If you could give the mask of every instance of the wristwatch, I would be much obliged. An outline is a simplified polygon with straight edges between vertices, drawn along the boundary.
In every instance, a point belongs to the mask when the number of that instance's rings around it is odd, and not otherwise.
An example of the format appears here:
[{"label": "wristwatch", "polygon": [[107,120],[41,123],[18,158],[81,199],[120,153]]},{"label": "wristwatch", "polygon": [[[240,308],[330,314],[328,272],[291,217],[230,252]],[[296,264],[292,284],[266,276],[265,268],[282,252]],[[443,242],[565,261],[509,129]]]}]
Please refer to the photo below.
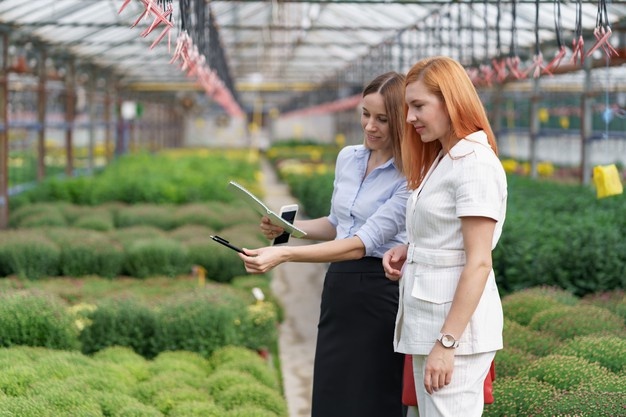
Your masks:
[{"label": "wristwatch", "polygon": [[450,349],[457,348],[459,345],[459,341],[455,339],[452,335],[448,334],[440,333],[438,338],[437,339],[442,345],[444,347]]}]

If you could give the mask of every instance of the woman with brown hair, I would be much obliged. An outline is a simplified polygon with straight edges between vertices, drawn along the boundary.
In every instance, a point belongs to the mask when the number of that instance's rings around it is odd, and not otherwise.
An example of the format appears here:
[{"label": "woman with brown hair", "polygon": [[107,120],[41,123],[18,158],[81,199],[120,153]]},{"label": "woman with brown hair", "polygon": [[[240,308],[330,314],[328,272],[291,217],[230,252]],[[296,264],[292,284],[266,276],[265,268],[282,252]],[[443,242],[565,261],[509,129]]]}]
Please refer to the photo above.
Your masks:
[{"label": "woman with brown hair", "polygon": [[[398,283],[385,278],[381,257],[387,250],[406,241],[405,214],[408,195],[406,180],[402,174],[401,142],[404,129],[404,76],[390,71],[375,78],[363,91],[360,109],[364,140],[363,144],[347,146],[340,151],[336,160],[334,187],[329,216],[309,220],[296,220],[295,225],[307,233],[306,238],[324,242],[302,246],[274,246],[245,251],[246,255],[240,255],[249,273],[263,273],[284,262],[330,262],[324,281],[313,375],[312,417],[400,417],[404,414],[401,402],[403,355],[394,352],[392,341],[398,304]],[[264,216],[260,228],[269,240],[281,235],[284,229],[273,225]],[[293,277],[294,282],[303,277]]]}]

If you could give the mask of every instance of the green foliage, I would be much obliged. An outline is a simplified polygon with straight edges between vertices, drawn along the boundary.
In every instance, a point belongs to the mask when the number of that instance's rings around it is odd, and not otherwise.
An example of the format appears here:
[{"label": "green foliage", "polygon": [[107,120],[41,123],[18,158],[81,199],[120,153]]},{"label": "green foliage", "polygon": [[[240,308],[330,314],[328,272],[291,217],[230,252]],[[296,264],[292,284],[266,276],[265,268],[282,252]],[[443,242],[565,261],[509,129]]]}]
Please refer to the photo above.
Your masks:
[{"label": "green foliage", "polygon": [[165,232],[153,226],[135,226],[131,227],[123,228],[113,230],[110,235],[112,239],[120,243],[126,250],[135,242],[139,240],[147,240],[161,238],[166,236]]},{"label": "green foliage", "polygon": [[60,203],[40,203],[38,204],[26,205],[10,212],[9,222],[9,226],[14,228],[31,227],[56,226],[64,226],[68,224],[62,210],[64,204]]},{"label": "green foliage", "polygon": [[147,203],[158,203],[181,204],[191,202],[215,200],[227,202],[234,200],[233,194],[226,190],[226,184],[233,178],[253,180],[258,167],[258,160],[246,151],[229,153],[226,159],[223,152],[210,153],[204,152],[195,152],[187,155],[163,152],[158,154],[151,153],[129,154],[117,158],[102,171],[91,177],[79,177],[58,179],[52,178],[45,180],[10,201],[13,210],[35,202],[62,201],[84,205],[93,205],[111,201],[117,201],[130,204]]},{"label": "green foliage", "polygon": [[86,229],[100,231],[104,232],[113,230],[115,226],[113,214],[108,209],[95,209],[77,218],[72,224],[76,228]]},{"label": "green foliage", "polygon": [[187,250],[180,242],[166,238],[156,238],[150,239],[137,240],[128,246],[123,270],[129,275],[136,277],[143,278],[155,275],[165,275],[174,277],[179,274],[191,272],[191,264],[188,257]]},{"label": "green foliage", "polygon": [[[112,347],[98,353],[91,358],[76,352],[21,347],[0,350],[0,362],[3,370],[0,374],[0,416],[41,417],[125,417],[129,416],[146,417],[183,416],[224,417],[227,413],[224,407],[216,404],[207,389],[211,368],[208,360],[193,352],[179,351],[162,353],[152,362],[146,361],[128,348]],[[265,416],[253,410],[273,410],[272,415],[287,416],[275,410],[286,410],[285,402],[278,392],[259,384],[252,376],[248,376],[239,395],[245,396],[245,390],[252,394],[244,401],[252,416]],[[136,373],[127,367],[136,367],[137,364],[148,365],[150,377],[141,381],[133,377]],[[241,400],[226,398],[228,405]],[[232,385],[223,389],[228,392]]]},{"label": "green foliage", "polygon": [[609,417],[624,415],[626,400],[626,392],[605,392],[592,394],[587,391],[575,391],[573,392],[563,392],[550,401],[536,407],[529,415],[552,416],[569,416],[573,417],[578,416]]},{"label": "green foliage", "polygon": [[178,405],[185,404],[191,402],[205,402],[209,400],[208,394],[200,389],[184,385],[165,390],[161,390],[157,392],[152,401],[158,410],[167,415],[169,415],[172,409]]},{"label": "green foliage", "polygon": [[184,243],[188,241],[200,238],[205,239],[209,236],[216,234],[215,230],[206,226],[187,224],[188,225],[181,226],[169,232],[167,236],[171,238]]},{"label": "green foliage", "polygon": [[127,394],[116,392],[100,392],[94,394],[94,396],[100,405],[100,406],[104,415],[108,417],[129,417],[133,416],[140,417],[163,417],[163,414],[159,412],[156,408],[143,404],[137,399]]},{"label": "green foliage", "polygon": [[568,306],[556,307],[537,313],[533,318],[529,324],[530,329],[545,331],[550,333],[563,340],[578,336],[583,336],[593,334],[613,334],[624,335],[626,330],[622,319],[604,308],[587,305],[581,305],[574,307]]},{"label": "green foliage", "polygon": [[245,316],[245,304],[242,300],[222,294],[218,296],[210,293],[197,292],[184,295],[180,295],[164,303],[158,311],[153,345],[158,352],[169,350],[185,350],[195,352],[207,357],[214,351],[223,346],[236,343],[238,337],[236,324]]},{"label": "green foliage", "polygon": [[52,417],[47,403],[40,399],[28,397],[12,396],[0,396],[0,417]]},{"label": "green foliage", "polygon": [[273,369],[259,357],[251,360],[244,360],[232,361],[224,364],[218,369],[240,371],[252,375],[258,382],[267,387],[276,390],[278,389],[278,379],[274,369]]},{"label": "green foliage", "polygon": [[95,362],[101,362],[106,364],[109,366],[121,366],[128,372],[138,381],[142,381],[148,379],[149,375],[149,365],[145,358],[136,352],[130,347],[115,345],[99,350],[92,355]]},{"label": "green foliage", "polygon": [[285,400],[277,391],[262,385],[235,385],[222,392],[220,396],[215,399],[217,404],[228,410],[247,405],[261,408],[272,412],[279,416],[287,417],[287,409]]},{"label": "green foliage", "polygon": [[215,369],[219,368],[224,365],[232,362],[245,361],[243,362],[252,361],[261,361],[259,354],[249,349],[240,346],[230,345],[226,345],[214,351],[211,356],[210,359],[211,366]]},{"label": "green foliage", "polygon": [[247,405],[242,406],[234,408],[228,411],[224,415],[224,417],[275,417],[278,415],[273,412],[257,406]]},{"label": "green foliage", "polygon": [[576,305],[579,299],[568,292],[557,287],[534,287],[514,292],[514,293],[503,296],[502,303],[504,313],[507,318],[513,320],[522,325],[528,325],[535,314],[541,311],[554,307],[562,305]]},{"label": "green foliage", "polygon": [[4,367],[2,372],[0,372],[0,391],[12,397],[20,396],[25,394],[29,390],[31,386],[39,380],[39,376],[36,370],[30,365],[20,364],[11,364]]},{"label": "green foliage", "polygon": [[507,347],[499,351],[498,351],[495,358],[496,374],[498,378],[503,377],[515,377],[521,369],[527,366],[536,358],[534,355],[516,348],[511,347]]},{"label": "green foliage", "polygon": [[596,362],[602,366],[614,372],[619,372],[626,367],[626,339],[610,335],[604,336],[581,336],[568,340],[561,346],[555,350],[555,354],[580,357],[592,362]]},{"label": "green foliage", "polygon": [[623,319],[626,324],[626,291],[623,289],[616,289],[614,290],[591,294],[589,294],[583,298],[583,302],[605,308],[609,310]]},{"label": "green foliage", "polygon": [[195,352],[179,350],[181,351],[163,351],[155,358],[151,364],[151,371],[154,373],[158,373],[162,370],[175,371],[182,371],[189,374],[204,376],[210,372],[211,367],[207,359]]},{"label": "green foliage", "polygon": [[82,351],[87,354],[97,352],[103,349],[114,346],[123,346],[132,348],[135,352],[147,358],[154,357],[157,353],[152,343],[157,318],[153,310],[139,301],[132,299],[107,299],[99,303],[96,309],[86,316],[91,323],[80,332],[80,340],[82,344]]},{"label": "green foliage", "polygon": [[514,176],[508,176],[509,193],[507,217],[501,239],[493,254],[494,271],[501,290],[504,294],[521,289],[541,285],[558,286],[579,296],[625,287],[626,241],[623,237],[626,224],[623,214],[626,204],[626,194],[607,199],[597,199],[589,187],[565,185]]},{"label": "green foliage", "polygon": [[310,176],[290,174],[284,177],[289,186],[291,194],[302,203],[304,211],[300,214],[305,214],[310,218],[316,218],[326,216],[330,213],[330,204],[332,195],[334,178],[334,172],[319,174]]},{"label": "green foliage", "polygon": [[53,296],[31,293],[6,293],[0,295],[0,346],[7,347],[17,345],[40,346],[55,349],[78,349],[78,332],[73,322],[73,317],[68,311],[65,304],[59,299]]},{"label": "green foliage", "polygon": [[539,381],[535,379],[523,378],[514,378],[506,377],[501,379],[497,378],[493,385],[495,402],[485,406],[483,417],[525,417],[532,416],[531,410],[534,410],[538,406],[543,405],[551,401],[558,392],[554,387],[547,383]]},{"label": "green foliage", "polygon": [[53,384],[51,383],[47,385],[46,389],[37,391],[34,397],[40,399],[46,403],[51,415],[62,417],[72,417],[76,416],[87,417],[104,417],[100,406],[90,391],[86,390],[73,390],[62,384]]},{"label": "green foliage", "polygon": [[259,275],[247,275],[235,276],[232,278],[231,285],[246,292],[249,296],[252,303],[255,299],[253,293],[253,288],[259,288],[263,293],[265,300],[273,304],[276,312],[278,323],[283,322],[284,318],[284,309],[281,302],[273,293],[270,286],[271,284],[271,277],[268,275],[263,274]]},{"label": "green foliage", "polygon": [[232,386],[239,385],[248,385],[257,383],[256,378],[250,374],[242,371],[218,369],[209,376],[206,381],[206,387],[211,396],[215,398],[221,395],[221,393]]},{"label": "green foliage", "polygon": [[40,231],[31,230],[29,231],[6,231],[0,232],[0,275],[5,276],[15,274],[21,277],[32,279],[36,279],[57,274],[60,257],[60,249],[46,237],[41,235]]},{"label": "green foliage", "polygon": [[560,341],[554,335],[533,330],[514,321],[507,319],[505,315],[503,335],[505,349],[510,348],[516,349],[536,356],[545,356],[553,351]]},{"label": "green foliage", "polygon": [[238,326],[238,344],[249,348],[258,350],[270,347],[278,337],[277,326],[278,320],[275,305],[269,302],[258,302],[248,306],[246,313],[242,318]]},{"label": "green foliage", "polygon": [[592,383],[612,376],[611,372],[597,364],[582,358],[571,356],[550,355],[542,358],[539,358],[527,367],[521,370],[518,375],[522,377],[535,378],[540,381],[546,382],[561,390],[571,390],[584,382],[588,382]]},{"label": "green foliage", "polygon": [[188,402],[184,402],[174,405],[168,413],[168,417],[224,417],[226,413],[224,409],[212,403],[190,401]]},{"label": "green foliage", "polygon": [[174,213],[174,207],[168,205],[138,204],[133,206],[129,206],[123,210],[119,211],[116,217],[116,227],[121,228],[136,226],[151,226],[163,230],[170,230],[179,225],[175,222]]},{"label": "green foliage", "polygon": [[49,229],[47,234],[60,248],[59,270],[62,275],[78,277],[89,275],[97,275],[109,278],[117,276],[121,272],[124,259],[124,253],[121,246],[100,232],[75,229],[56,229]]}]

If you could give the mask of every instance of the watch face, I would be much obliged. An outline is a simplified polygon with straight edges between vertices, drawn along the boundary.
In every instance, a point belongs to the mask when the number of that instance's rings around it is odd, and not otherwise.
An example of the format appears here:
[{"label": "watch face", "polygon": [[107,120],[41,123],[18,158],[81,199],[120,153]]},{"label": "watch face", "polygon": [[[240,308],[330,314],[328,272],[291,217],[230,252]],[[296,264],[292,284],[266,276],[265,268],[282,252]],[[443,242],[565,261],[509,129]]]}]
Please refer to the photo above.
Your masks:
[{"label": "watch face", "polygon": [[453,339],[448,335],[444,335],[441,340],[443,345],[448,348],[453,346],[454,344],[454,339]]}]

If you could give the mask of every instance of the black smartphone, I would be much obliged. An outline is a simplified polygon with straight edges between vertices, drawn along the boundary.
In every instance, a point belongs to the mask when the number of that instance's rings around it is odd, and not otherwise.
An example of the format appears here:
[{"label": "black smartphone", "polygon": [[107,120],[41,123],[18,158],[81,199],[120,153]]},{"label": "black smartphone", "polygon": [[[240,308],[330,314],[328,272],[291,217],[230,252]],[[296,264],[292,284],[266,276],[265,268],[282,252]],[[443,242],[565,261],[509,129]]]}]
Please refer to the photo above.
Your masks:
[{"label": "black smartphone", "polygon": [[215,236],[211,235],[210,237],[215,241],[235,251],[244,254],[246,253],[240,248],[231,244],[228,240],[224,239],[219,236]]},{"label": "black smartphone", "polygon": [[[298,204],[292,204],[290,205],[286,205],[281,207],[280,212],[280,217],[292,224],[295,220],[296,215],[298,210]],[[287,243],[291,234],[285,231],[284,233],[274,239],[273,245],[277,245]]]}]

